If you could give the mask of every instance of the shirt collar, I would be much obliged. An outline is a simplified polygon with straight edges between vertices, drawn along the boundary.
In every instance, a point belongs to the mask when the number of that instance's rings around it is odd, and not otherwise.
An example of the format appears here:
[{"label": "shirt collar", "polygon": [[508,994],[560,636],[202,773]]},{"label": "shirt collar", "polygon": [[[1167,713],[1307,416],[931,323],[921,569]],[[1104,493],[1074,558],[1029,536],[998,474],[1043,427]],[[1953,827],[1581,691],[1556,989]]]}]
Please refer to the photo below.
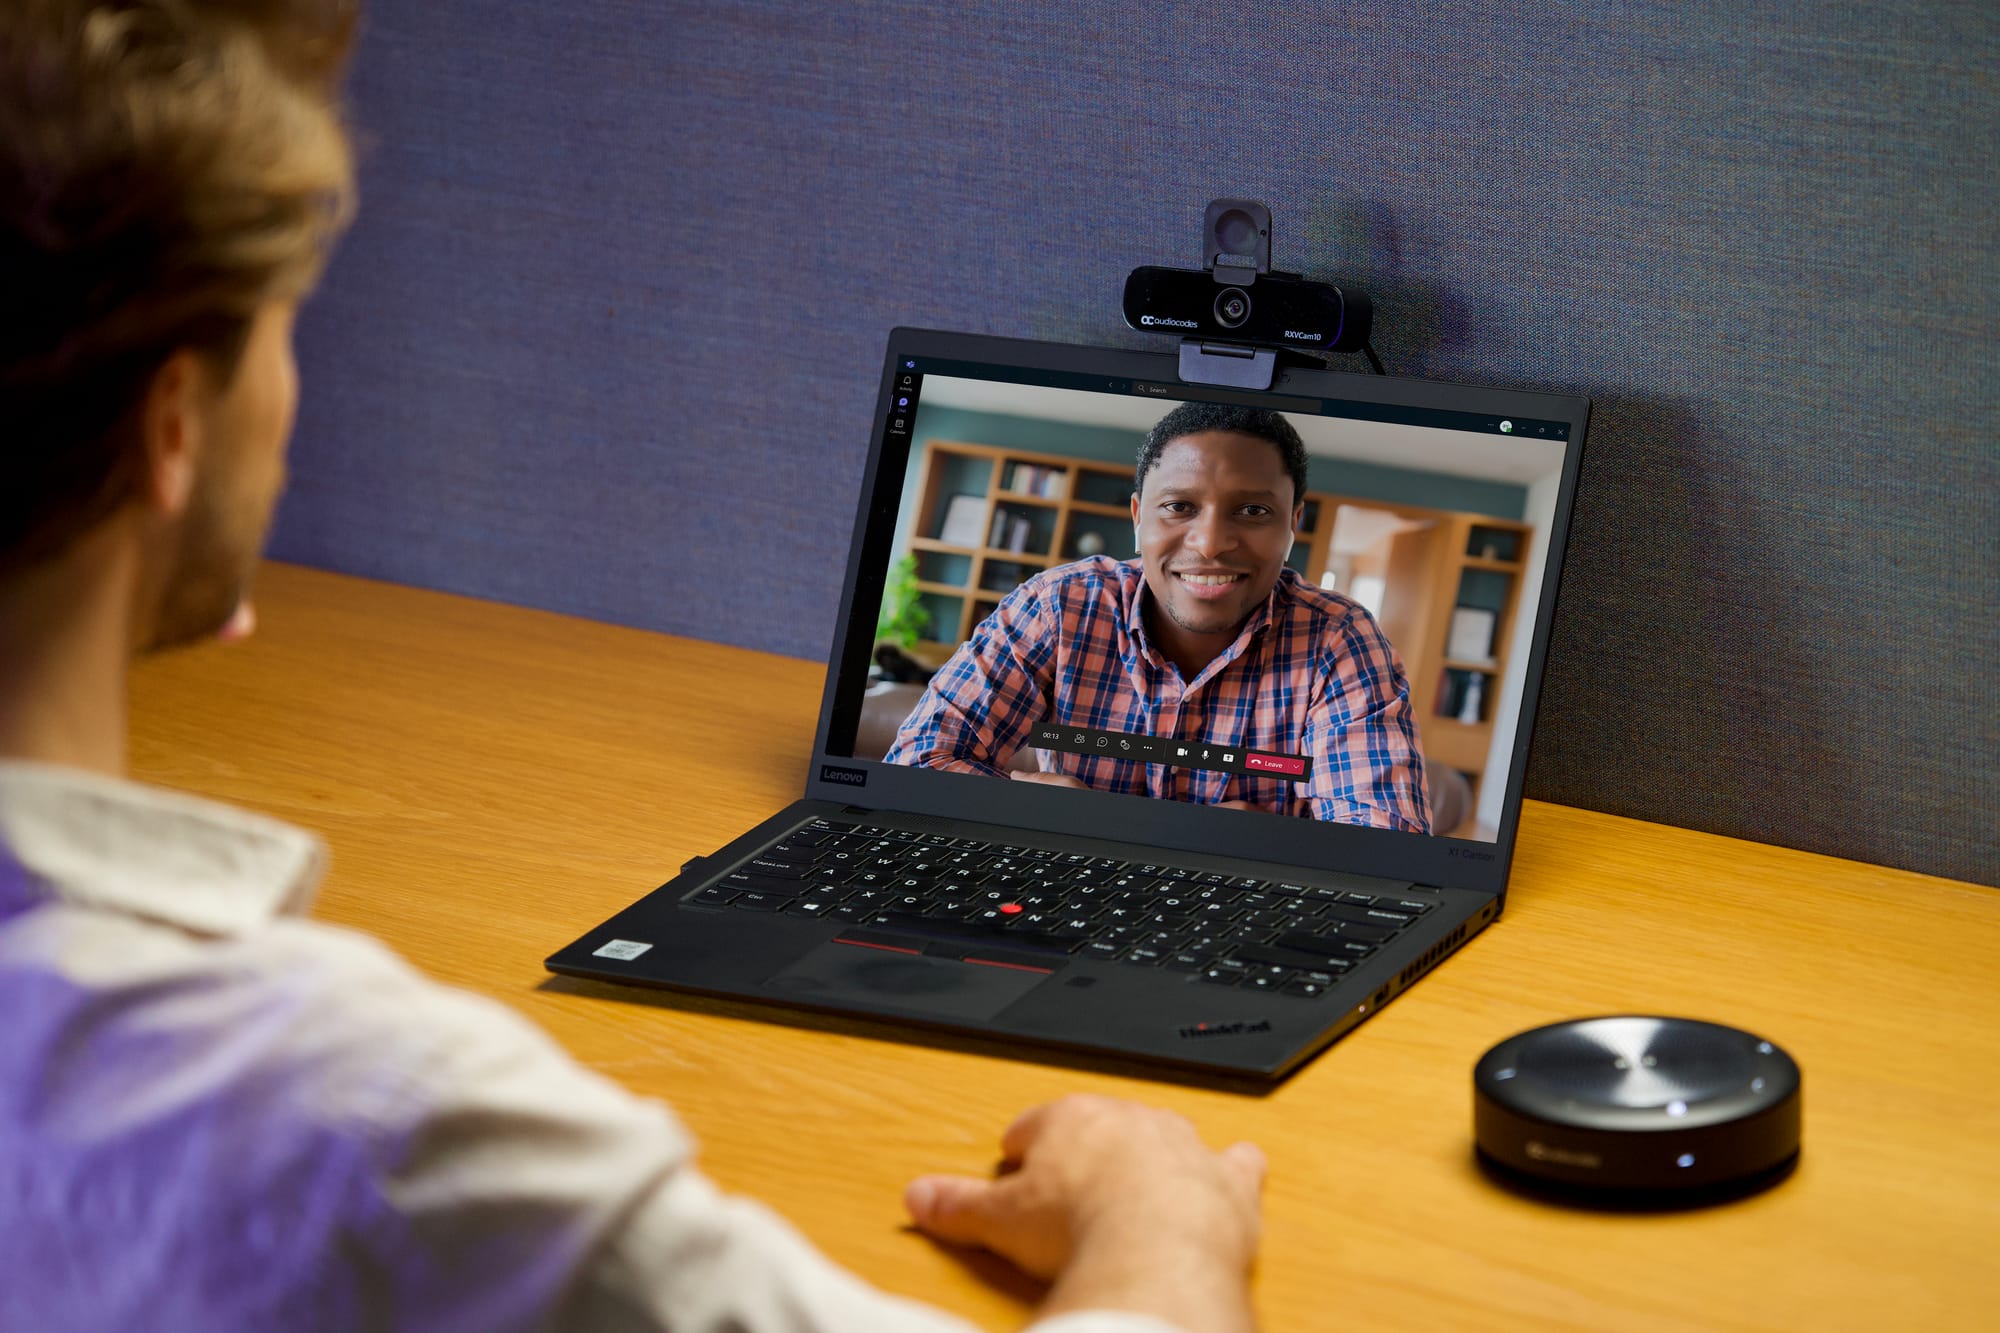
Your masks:
[{"label": "shirt collar", "polygon": [[201,799],[73,768],[0,760],[0,917],[46,900],[149,918],[205,935],[240,934],[277,916],[304,914],[326,865],[323,843],[306,832],[271,819]]},{"label": "shirt collar", "polygon": [[[1184,682],[1191,688],[1201,680],[1218,672],[1242,655],[1256,636],[1281,615],[1292,599],[1300,577],[1289,565],[1281,569],[1267,600],[1252,611],[1233,642],[1216,657],[1196,680]],[[1151,644],[1145,629],[1144,606],[1153,598],[1145,576],[1142,556],[1121,563],[1130,571],[1122,587],[1123,615],[1126,631],[1139,655],[1149,657],[1164,667],[1166,660]]]}]

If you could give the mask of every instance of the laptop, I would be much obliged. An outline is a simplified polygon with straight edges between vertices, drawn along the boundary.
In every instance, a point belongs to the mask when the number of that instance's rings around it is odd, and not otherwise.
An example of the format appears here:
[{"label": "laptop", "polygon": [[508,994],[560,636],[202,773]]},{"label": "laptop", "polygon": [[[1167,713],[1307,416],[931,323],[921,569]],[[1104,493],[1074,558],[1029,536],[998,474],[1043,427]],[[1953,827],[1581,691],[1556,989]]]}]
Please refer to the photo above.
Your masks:
[{"label": "laptop", "polygon": [[1060,1048],[1242,1078],[1277,1080],[1366,1020],[1500,915],[1589,402],[1573,396],[1310,369],[1281,369],[1266,392],[1182,382],[1176,356],[898,328],[889,339],[820,715],[803,796],[546,959],[557,974],[971,1034],[1031,1050]]}]

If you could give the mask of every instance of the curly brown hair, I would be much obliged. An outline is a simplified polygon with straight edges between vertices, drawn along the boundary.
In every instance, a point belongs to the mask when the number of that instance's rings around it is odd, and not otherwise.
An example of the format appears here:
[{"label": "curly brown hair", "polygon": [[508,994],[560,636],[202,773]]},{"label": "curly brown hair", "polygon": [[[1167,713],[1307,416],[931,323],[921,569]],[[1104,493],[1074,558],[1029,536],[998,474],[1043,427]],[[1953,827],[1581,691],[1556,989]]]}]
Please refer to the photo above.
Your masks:
[{"label": "curly brown hair", "polygon": [[115,510],[131,493],[138,461],[137,412],[154,372],[178,350],[195,348],[228,383],[255,311],[271,300],[301,298],[317,279],[330,245],[352,212],[354,190],[351,152],[336,91],[356,21],[356,0],[8,0],[0,13],[0,571],[49,558]]}]

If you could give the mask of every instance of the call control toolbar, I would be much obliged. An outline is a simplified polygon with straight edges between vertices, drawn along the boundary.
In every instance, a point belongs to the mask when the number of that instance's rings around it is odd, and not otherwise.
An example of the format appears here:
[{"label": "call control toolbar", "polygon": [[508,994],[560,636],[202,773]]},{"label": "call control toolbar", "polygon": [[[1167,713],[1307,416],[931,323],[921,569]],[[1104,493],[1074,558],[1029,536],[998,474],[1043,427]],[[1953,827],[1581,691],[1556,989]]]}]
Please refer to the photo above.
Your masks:
[{"label": "call control toolbar", "polygon": [[1152,763],[1282,779],[1302,783],[1310,781],[1312,757],[1259,750],[1195,739],[1168,738],[1045,722],[1036,727],[1029,742],[1034,748],[1058,750],[1142,763]]}]

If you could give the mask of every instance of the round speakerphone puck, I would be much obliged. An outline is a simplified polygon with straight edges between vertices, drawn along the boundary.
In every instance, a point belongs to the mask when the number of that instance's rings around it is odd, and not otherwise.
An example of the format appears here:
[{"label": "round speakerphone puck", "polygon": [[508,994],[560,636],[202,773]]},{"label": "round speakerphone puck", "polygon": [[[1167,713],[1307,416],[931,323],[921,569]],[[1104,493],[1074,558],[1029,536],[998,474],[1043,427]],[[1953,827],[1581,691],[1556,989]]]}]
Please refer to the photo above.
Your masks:
[{"label": "round speakerphone puck", "polygon": [[1480,1161],[1500,1180],[1540,1194],[1586,1202],[1645,1205],[1682,1205],[1740,1196],[1783,1178],[1795,1163],[1800,1144],[1801,1074],[1795,1062],[1777,1045],[1736,1028],[1688,1019],[1645,1016],[1610,1016],[1568,1021],[1522,1032],[1491,1048],[1474,1067],[1475,1137]]}]

